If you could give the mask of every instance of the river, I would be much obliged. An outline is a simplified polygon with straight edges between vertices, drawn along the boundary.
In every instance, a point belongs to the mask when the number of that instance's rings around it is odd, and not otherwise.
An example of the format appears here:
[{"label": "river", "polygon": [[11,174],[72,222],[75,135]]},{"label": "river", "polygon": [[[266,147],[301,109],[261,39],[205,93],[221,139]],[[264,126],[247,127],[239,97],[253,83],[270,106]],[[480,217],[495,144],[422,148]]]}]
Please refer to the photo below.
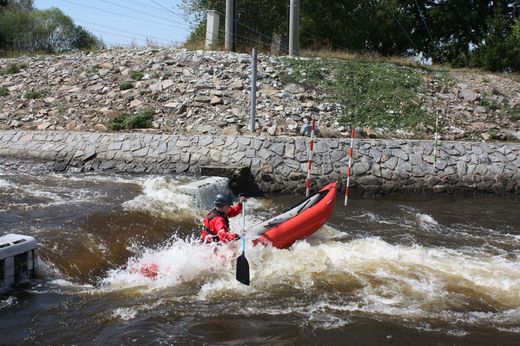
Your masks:
[{"label": "river", "polygon": [[[246,254],[251,270],[251,286],[240,285],[235,279],[236,244],[222,247],[216,254],[210,246],[199,244],[194,238],[205,211],[192,198],[177,191],[177,186],[196,179],[192,177],[100,174],[37,174],[30,171],[0,171],[0,235],[15,233],[33,236],[39,241],[40,266],[38,278],[30,284],[0,296],[0,345],[52,344],[135,345],[175,344],[344,345],[398,344],[469,345],[520,345],[520,200],[518,196],[494,197],[432,196],[403,194],[374,198],[350,198],[346,209],[338,197],[333,217],[319,232],[286,251],[246,244]],[[246,224],[255,224],[295,204],[302,196],[275,195],[248,199]],[[151,263],[159,265],[159,276],[155,279],[144,277],[138,268]],[[238,217],[231,220],[231,227],[239,231],[242,220]]]}]

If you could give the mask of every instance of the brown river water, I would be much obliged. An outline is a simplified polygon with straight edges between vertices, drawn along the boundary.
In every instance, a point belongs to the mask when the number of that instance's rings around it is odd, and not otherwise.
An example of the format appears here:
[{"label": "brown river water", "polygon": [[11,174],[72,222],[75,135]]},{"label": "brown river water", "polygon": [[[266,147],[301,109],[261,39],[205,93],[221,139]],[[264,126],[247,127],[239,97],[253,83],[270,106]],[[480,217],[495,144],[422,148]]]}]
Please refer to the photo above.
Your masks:
[{"label": "brown river water", "polygon": [[[192,198],[177,191],[177,187],[198,177],[82,174],[43,174],[0,171],[0,235],[15,233],[34,236],[39,242],[40,265],[38,278],[30,284],[0,296],[0,345],[155,345],[159,344],[264,345],[520,345],[520,197],[396,195],[376,198],[350,198],[346,209],[338,199],[333,217],[318,233],[286,250],[251,246],[252,235],[247,233],[246,254],[251,270],[251,286],[243,286],[235,280],[235,258],[240,244],[222,246],[216,254],[211,246],[199,244],[195,239],[200,221],[206,212]],[[275,195],[248,199],[246,224],[251,225],[271,217],[296,203],[302,196]],[[159,264],[159,276],[155,279],[147,278],[135,269],[150,263]],[[240,231],[242,218],[232,218],[231,227]]]}]

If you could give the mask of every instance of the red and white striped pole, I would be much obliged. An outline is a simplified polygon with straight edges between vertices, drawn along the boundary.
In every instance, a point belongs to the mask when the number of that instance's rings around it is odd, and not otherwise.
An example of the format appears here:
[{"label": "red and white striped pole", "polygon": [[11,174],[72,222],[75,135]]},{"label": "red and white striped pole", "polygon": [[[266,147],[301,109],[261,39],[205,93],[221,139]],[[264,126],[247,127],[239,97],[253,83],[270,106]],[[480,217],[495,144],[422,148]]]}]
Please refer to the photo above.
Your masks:
[{"label": "red and white striped pole", "polygon": [[351,173],[351,169],[353,152],[353,147],[355,135],[355,128],[352,128],[351,136],[351,140],[349,154],[348,171],[346,184],[346,188],[344,205],[346,208],[348,201],[349,185]]},{"label": "red and white striped pole", "polygon": [[308,168],[306,186],[306,196],[309,196],[310,192],[311,183],[310,178],[312,166],[313,152],[314,142],[315,122],[314,115],[312,118],[312,122],[310,140],[310,145],[308,159]]}]

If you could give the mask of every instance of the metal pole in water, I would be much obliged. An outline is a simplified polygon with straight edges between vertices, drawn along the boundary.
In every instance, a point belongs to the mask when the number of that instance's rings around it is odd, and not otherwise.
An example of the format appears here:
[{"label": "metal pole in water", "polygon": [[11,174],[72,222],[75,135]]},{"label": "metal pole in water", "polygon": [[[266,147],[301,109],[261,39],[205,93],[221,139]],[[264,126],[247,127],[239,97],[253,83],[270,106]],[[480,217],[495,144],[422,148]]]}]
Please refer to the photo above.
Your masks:
[{"label": "metal pole in water", "polygon": [[250,126],[249,128],[251,132],[255,132],[256,112],[256,96],[257,64],[257,53],[256,48],[252,48],[252,64],[251,87],[251,107]]},{"label": "metal pole in water", "polygon": [[349,185],[351,173],[351,168],[353,153],[353,147],[355,135],[355,128],[352,128],[351,136],[351,140],[349,153],[349,157],[348,168],[346,185],[345,198],[344,205],[346,208],[348,201]]},{"label": "metal pole in water", "polygon": [[307,173],[306,190],[306,196],[308,197],[310,193],[310,189],[311,185],[310,177],[311,173],[313,156],[314,139],[315,125],[315,120],[313,115],[312,117],[312,122],[310,138],[310,143],[308,159],[308,169]]}]

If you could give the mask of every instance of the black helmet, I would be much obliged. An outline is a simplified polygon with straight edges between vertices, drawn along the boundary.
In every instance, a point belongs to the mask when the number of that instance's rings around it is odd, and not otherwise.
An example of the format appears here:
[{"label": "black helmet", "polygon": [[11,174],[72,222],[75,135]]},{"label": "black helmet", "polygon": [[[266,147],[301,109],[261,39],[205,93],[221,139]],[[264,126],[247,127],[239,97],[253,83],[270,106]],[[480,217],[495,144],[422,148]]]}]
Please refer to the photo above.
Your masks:
[{"label": "black helmet", "polygon": [[230,206],[233,204],[233,200],[231,196],[227,194],[217,194],[216,198],[215,199],[215,206],[218,208],[220,208],[224,206]]}]

